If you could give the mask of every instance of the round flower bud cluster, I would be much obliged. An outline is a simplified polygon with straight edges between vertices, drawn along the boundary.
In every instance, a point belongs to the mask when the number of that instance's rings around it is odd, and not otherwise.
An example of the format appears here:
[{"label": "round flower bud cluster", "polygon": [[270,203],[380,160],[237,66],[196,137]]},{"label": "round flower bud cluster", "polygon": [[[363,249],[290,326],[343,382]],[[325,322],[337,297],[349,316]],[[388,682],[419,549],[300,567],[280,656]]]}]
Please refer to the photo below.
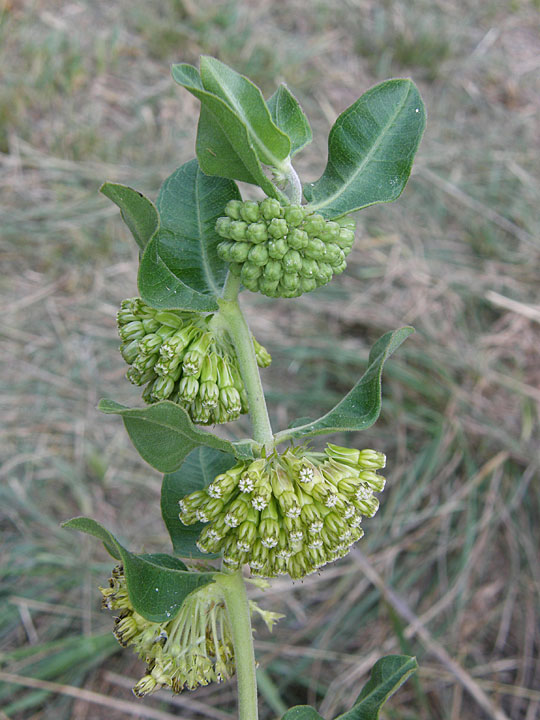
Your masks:
[{"label": "round flower bud cluster", "polygon": [[376,451],[351,449],[329,444],[324,452],[308,452],[305,447],[290,448],[282,454],[273,453],[270,457],[240,462],[225,473],[217,476],[204,490],[194,492],[180,500],[180,519],[186,526],[199,521],[207,524],[196,543],[202,552],[222,552],[225,566],[233,570],[247,562],[253,574],[265,577],[288,573],[293,579],[298,579],[347,554],[354,543],[362,537],[363,531],[360,526],[363,516],[372,517],[378,509],[378,500],[374,493],[384,490],[385,480],[377,471],[385,466],[385,455]]},{"label": "round flower bud cluster", "polygon": [[[117,316],[119,334],[123,342],[120,348],[124,360],[131,366],[126,377],[135,385],[145,385],[142,396],[147,403],[169,400],[182,405],[188,412],[194,423],[205,425],[227,422],[238,418],[240,414],[248,411],[247,398],[233,345],[224,335],[216,336],[212,331],[211,322],[213,315],[202,316],[196,313],[157,310],[148,306],[139,297],[123,300]],[[266,368],[271,362],[270,353],[253,338],[254,349],[258,365]]]},{"label": "round flower bud cluster", "polygon": [[341,273],[346,267],[346,257],[351,251],[354,240],[355,222],[348,217],[334,222],[325,220],[321,215],[310,212],[308,208],[298,205],[282,206],[276,199],[266,198],[262,202],[233,200],[229,201],[225,208],[226,215],[217,219],[216,232],[224,239],[218,246],[218,255],[231,265],[231,271],[240,276],[245,287],[254,292],[258,292],[271,297],[297,297],[329,282],[335,274]]},{"label": "round flower bud cluster", "polygon": [[132,646],[137,655],[147,663],[146,673],[137,683],[133,689],[135,696],[142,697],[163,687],[170,687],[175,694],[185,689],[191,690],[214,681],[220,682],[231,677],[235,671],[235,664],[230,621],[219,585],[214,582],[188,595],[176,616],[169,621],[161,623],[150,622],[137,613],[130,602],[123,567],[114,568],[108,588],[100,588],[103,598],[102,607],[121,611],[115,621],[114,635],[124,647]]}]

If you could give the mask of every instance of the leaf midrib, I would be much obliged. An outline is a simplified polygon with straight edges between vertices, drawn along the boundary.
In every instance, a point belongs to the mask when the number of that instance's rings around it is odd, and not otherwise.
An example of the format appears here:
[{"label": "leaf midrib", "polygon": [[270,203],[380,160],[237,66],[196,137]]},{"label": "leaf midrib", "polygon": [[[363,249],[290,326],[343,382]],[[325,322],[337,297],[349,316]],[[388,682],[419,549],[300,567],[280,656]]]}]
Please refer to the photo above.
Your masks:
[{"label": "leaf midrib", "polygon": [[199,244],[201,255],[203,272],[207,282],[207,285],[214,291],[214,295],[217,296],[220,294],[220,289],[216,283],[210,268],[207,249],[203,237],[203,228],[199,203],[200,193],[199,185],[200,181],[200,175],[201,171],[198,167],[195,185],[195,190],[196,212],[199,240]]},{"label": "leaf midrib", "polygon": [[[273,165],[278,168],[281,166],[284,159],[276,157],[259,138],[255,130],[247,117],[243,111],[242,107],[238,105],[233,95],[231,96],[219,81],[219,78],[213,73],[211,69],[207,70],[217,81],[221,88],[223,93],[227,99],[226,104],[236,112],[249,134],[251,134],[253,141],[265,155],[273,161]],[[277,128],[276,128],[278,132],[288,137]],[[209,93],[216,97],[220,97],[213,93]],[[270,122],[272,122],[271,117],[270,118]]]},{"label": "leaf midrib", "polygon": [[412,84],[409,84],[408,90],[404,98],[389,121],[385,125],[377,140],[372,146],[365,158],[354,173],[350,176],[349,180],[342,185],[339,190],[332,195],[325,197],[324,201],[314,204],[310,204],[310,208],[314,210],[320,209],[332,204],[335,199],[341,197],[352,184],[363,170],[381,144],[384,136],[388,130],[392,125],[403,108],[412,90]]}]

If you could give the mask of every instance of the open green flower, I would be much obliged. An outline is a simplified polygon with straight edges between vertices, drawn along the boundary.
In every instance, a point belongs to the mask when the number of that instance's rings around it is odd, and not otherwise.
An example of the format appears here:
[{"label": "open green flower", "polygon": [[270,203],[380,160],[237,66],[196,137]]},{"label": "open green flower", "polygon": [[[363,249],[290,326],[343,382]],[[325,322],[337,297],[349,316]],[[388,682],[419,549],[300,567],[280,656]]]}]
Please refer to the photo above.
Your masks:
[{"label": "open green flower", "polygon": [[[218,583],[212,582],[188,595],[176,616],[166,622],[159,623],[148,621],[135,611],[130,601],[123,566],[118,566],[113,569],[108,588],[100,588],[103,608],[120,611],[115,620],[114,635],[123,647],[131,646],[139,657],[147,663],[146,673],[133,688],[134,695],[141,697],[167,686],[175,693],[226,680],[235,673],[235,661],[230,618],[226,608],[222,589]],[[273,624],[283,615],[274,612],[262,610],[254,601],[250,601],[250,611],[260,615],[271,632]]]},{"label": "open green flower", "polygon": [[267,198],[261,202],[232,200],[225,207],[225,216],[218,218],[215,231],[224,239],[218,246],[218,255],[231,265],[231,271],[240,276],[245,287],[254,292],[260,292],[271,297],[297,297],[329,282],[335,274],[341,273],[346,267],[346,258],[352,249],[355,233],[355,222],[349,218],[340,219],[336,222],[324,220],[322,216],[311,212],[304,206],[297,205],[283,206],[274,198]]},{"label": "open green flower", "polygon": [[[195,423],[206,425],[231,421],[248,411],[247,398],[234,348],[226,335],[212,333],[212,315],[175,311],[160,311],[148,306],[139,297],[123,300],[117,316],[119,334],[123,342],[120,349],[123,357],[130,366],[126,376],[134,385],[146,385],[142,397],[148,403],[169,400],[182,405]],[[259,367],[266,367],[271,363],[271,357],[265,348],[253,338],[254,351]]]},{"label": "open green flower", "polygon": [[164,687],[170,687],[175,694],[185,689],[192,690],[200,686],[230,678],[235,673],[235,666],[230,621],[226,610],[222,592],[218,584],[212,583],[190,594],[183,603],[177,615],[169,621],[161,623],[150,622],[137,613],[130,602],[123,567],[114,568],[108,588],[100,588],[103,598],[103,606],[109,609],[122,611],[115,621],[114,635],[124,647],[132,646],[138,656],[147,662],[146,673],[132,689],[138,698]]},{"label": "open green flower", "polygon": [[180,519],[186,526],[199,521],[207,524],[198,540],[199,550],[210,553],[222,552],[225,566],[233,570],[246,563],[254,575],[269,577],[287,573],[294,579],[298,579],[347,554],[354,543],[362,537],[363,531],[360,526],[363,516],[372,517],[377,511],[379,502],[375,494],[384,490],[385,480],[377,471],[385,466],[385,455],[373,450],[357,450],[329,444],[323,452],[309,451],[303,446],[288,449],[281,455],[275,451],[270,457],[238,462],[233,468],[218,476],[205,489],[191,493],[180,501]]}]

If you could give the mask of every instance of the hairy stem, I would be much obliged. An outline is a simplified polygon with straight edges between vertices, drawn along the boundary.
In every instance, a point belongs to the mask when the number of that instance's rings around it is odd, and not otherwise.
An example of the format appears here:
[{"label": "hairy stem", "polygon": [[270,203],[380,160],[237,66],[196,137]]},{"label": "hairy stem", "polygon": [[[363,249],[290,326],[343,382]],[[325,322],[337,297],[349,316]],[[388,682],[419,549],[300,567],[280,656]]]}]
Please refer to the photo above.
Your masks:
[{"label": "hairy stem", "polygon": [[273,444],[273,436],[254,350],[251,333],[240,307],[238,300],[238,293],[240,286],[240,279],[230,273],[225,286],[223,298],[219,302],[219,319],[231,338],[237,354],[241,374],[248,397],[249,410],[253,429],[253,437],[257,442],[268,445]]},{"label": "hairy stem", "polygon": [[301,204],[303,192],[302,191],[302,184],[297,174],[289,159],[286,171],[286,176],[288,183],[286,190],[286,192],[291,204]]},{"label": "hairy stem", "polygon": [[235,657],[238,691],[238,720],[257,720],[258,714],[256,674],[255,658],[253,646],[250,611],[245,584],[241,569],[233,573],[215,575],[216,579],[223,589],[225,601],[231,624]]},{"label": "hairy stem", "polygon": [[[273,435],[252,340],[252,335],[238,302],[238,298],[241,282],[239,278],[229,273],[219,305],[220,309],[215,318],[216,324],[228,333],[235,347],[241,374],[248,397],[249,411],[253,429],[253,439],[259,443],[269,447],[273,445]],[[217,575],[216,579],[223,587],[227,609],[231,622],[237,674],[239,720],[258,720],[257,687],[250,610],[241,568],[238,572]]]}]

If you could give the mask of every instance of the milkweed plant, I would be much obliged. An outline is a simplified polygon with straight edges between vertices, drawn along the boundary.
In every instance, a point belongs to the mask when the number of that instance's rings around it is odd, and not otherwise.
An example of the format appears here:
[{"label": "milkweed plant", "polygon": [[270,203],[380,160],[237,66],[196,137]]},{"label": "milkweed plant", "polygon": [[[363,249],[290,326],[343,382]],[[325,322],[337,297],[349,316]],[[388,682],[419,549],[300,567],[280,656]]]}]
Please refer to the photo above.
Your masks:
[{"label": "milkweed plant", "polygon": [[[106,182],[100,190],[117,205],[139,248],[138,297],[123,300],[116,319],[129,381],[140,388],[144,407],[126,407],[108,399],[100,402],[101,411],[122,416],[128,434],[143,459],[163,474],[161,510],[172,544],[172,552],[142,554],[129,550],[92,518],[73,518],[64,525],[98,537],[117,564],[101,589],[102,605],[114,613],[114,634],[123,647],[130,647],[146,665],[133,690],[139,698],[165,687],[176,693],[237,677],[239,719],[257,720],[258,708],[251,616],[258,612],[270,628],[281,616],[248,600],[246,582],[267,586],[269,577],[286,576],[296,582],[345,556],[364,533],[363,524],[377,512],[384,486],[385,455],[380,450],[327,444],[321,451],[310,444],[316,436],[365,430],[376,421],[381,408],[381,376],[384,363],[413,330],[410,326],[385,333],[372,347],[365,374],[342,400],[319,419],[303,419],[277,431],[271,427],[259,371],[271,363],[270,353],[250,331],[238,300],[241,290],[285,301],[311,292],[345,271],[355,237],[354,211],[398,198],[406,184],[425,125],[425,108],[416,86],[408,79],[390,79],[368,90],[338,117],[329,134],[327,167],[317,181],[303,185],[293,167],[292,160],[312,139],[310,124],[294,95],[282,84],[267,101],[254,83],[212,57],[201,57],[199,70],[185,63],[172,66],[173,79],[200,101],[195,158],[178,168],[163,183],[155,203],[128,186]],[[416,668],[415,658],[394,655],[379,659],[353,707],[339,717],[343,720],[373,720],[384,702]],[[249,412],[253,436],[232,441],[212,433],[214,427],[234,420]],[[299,705],[285,712],[284,720],[322,720],[313,707]],[[235,181],[249,182],[262,190],[259,200],[243,200]]]}]

